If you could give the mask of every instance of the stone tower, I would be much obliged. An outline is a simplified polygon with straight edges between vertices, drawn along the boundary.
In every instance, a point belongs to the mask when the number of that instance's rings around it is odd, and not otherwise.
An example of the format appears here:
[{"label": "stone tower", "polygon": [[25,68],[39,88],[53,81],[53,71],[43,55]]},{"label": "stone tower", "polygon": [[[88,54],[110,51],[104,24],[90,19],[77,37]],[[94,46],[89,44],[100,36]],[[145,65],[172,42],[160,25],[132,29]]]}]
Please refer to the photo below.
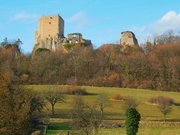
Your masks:
[{"label": "stone tower", "polygon": [[134,33],[130,31],[124,31],[126,32],[122,32],[121,35],[120,44],[123,46],[131,46],[138,45],[138,42]]},{"label": "stone tower", "polygon": [[45,48],[50,50],[54,50],[59,47],[60,43],[63,42],[64,38],[64,20],[59,15],[57,16],[43,16],[39,19],[38,24],[38,29],[35,33],[34,47],[33,51],[37,50],[39,48]]}]

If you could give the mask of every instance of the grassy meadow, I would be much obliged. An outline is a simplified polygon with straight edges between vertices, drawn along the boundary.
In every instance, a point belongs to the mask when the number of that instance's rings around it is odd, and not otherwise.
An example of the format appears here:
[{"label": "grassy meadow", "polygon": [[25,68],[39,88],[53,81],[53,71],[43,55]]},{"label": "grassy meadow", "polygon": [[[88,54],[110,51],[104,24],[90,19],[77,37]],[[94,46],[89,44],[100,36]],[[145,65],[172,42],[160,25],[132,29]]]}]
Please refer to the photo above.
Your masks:
[{"label": "grassy meadow", "polygon": [[[105,115],[104,121],[111,122],[117,122],[124,123],[124,115],[125,111],[123,108],[123,101],[115,101],[111,100],[112,96],[119,94],[122,96],[130,96],[136,99],[138,103],[138,107],[137,108],[141,115],[141,122],[139,131],[138,135],[180,135],[180,93],[174,92],[168,92],[151,90],[135,89],[121,88],[117,88],[97,87],[83,86],[89,94],[89,95],[82,96],[86,102],[91,105],[95,104],[97,99],[98,95],[102,94],[106,94],[110,100],[110,104],[104,109]],[[43,112],[49,115],[49,121],[52,125],[55,124],[53,129],[48,130],[48,135],[52,135],[56,134],[60,132],[67,134],[68,129],[67,125],[62,123],[71,121],[70,117],[73,101],[74,95],[66,95],[66,103],[57,103],[55,106],[55,116],[51,117],[51,112],[50,105],[47,105]],[[155,105],[148,104],[148,99],[152,97],[156,97],[157,96],[165,96],[173,98],[176,104],[173,107],[173,111],[167,115],[167,122],[164,123],[163,119],[163,115],[159,112],[158,107]],[[53,87],[58,87],[59,90],[64,89],[62,88],[66,86],[40,85],[29,85],[24,87],[30,88],[38,92],[44,92],[48,90],[53,89]],[[125,135],[125,128],[120,128],[116,129],[102,129],[99,131],[99,135],[111,135],[113,131],[113,135]]]},{"label": "grassy meadow", "polygon": [[[180,128],[176,127],[142,127],[144,128],[139,128],[139,130],[138,135],[179,135],[180,131]],[[126,135],[125,128],[120,128],[116,129],[102,129],[100,130],[98,135]],[[60,133],[60,135],[67,135],[67,131],[65,130],[49,130],[47,134],[45,135],[58,135],[56,134]],[[79,135],[77,134],[73,133],[75,134],[73,135]]]}]

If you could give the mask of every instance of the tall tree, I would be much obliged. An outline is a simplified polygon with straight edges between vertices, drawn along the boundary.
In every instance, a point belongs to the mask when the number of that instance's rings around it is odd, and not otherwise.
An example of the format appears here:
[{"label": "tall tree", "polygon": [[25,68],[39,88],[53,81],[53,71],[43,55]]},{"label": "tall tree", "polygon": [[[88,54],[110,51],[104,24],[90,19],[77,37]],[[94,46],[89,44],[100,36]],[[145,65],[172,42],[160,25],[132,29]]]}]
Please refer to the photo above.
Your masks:
[{"label": "tall tree", "polygon": [[39,121],[39,118],[36,113],[41,111],[44,105],[44,101],[38,96],[33,92],[30,90],[28,90],[18,86],[13,86],[12,83],[11,79],[9,77],[8,73],[0,73],[0,100],[0,134],[14,135],[18,135],[20,134],[25,135],[31,132],[37,125]]}]

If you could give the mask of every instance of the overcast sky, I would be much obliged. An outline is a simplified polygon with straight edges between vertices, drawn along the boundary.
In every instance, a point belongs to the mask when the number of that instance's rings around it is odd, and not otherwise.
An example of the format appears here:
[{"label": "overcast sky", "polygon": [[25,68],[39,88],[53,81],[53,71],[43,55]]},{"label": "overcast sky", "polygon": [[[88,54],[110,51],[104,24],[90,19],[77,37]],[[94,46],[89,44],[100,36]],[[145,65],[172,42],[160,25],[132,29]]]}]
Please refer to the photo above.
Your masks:
[{"label": "overcast sky", "polygon": [[173,30],[176,32],[180,32],[180,0],[0,0],[1,3],[0,8],[0,40],[2,40],[6,37],[11,40],[19,38],[23,41],[22,50],[26,53],[32,51],[34,40],[34,32],[38,26],[38,18],[44,15],[55,15],[59,14],[65,21],[65,37],[68,33],[75,32],[79,32],[83,34],[84,38],[91,39],[95,47],[97,47],[105,43],[119,43],[120,33],[123,31],[130,30],[134,32],[138,38],[139,42],[145,42],[149,38],[156,34],[160,34],[165,32],[169,30]]}]

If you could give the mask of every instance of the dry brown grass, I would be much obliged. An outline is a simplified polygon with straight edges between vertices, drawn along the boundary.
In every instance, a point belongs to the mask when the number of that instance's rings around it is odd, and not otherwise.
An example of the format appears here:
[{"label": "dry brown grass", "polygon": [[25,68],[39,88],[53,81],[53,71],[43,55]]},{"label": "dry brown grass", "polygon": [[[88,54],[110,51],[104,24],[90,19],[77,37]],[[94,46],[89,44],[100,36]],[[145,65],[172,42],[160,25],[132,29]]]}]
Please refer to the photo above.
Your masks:
[{"label": "dry brown grass", "polygon": [[115,100],[121,101],[125,99],[124,97],[119,94],[112,96],[113,97],[110,99]]}]

